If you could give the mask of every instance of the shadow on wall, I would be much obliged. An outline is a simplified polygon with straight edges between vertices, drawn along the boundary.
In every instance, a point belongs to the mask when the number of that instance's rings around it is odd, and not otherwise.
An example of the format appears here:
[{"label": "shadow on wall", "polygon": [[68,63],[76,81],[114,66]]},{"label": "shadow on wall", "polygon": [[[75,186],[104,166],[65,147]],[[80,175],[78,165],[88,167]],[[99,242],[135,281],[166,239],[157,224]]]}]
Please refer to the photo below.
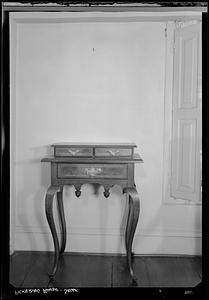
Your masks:
[{"label": "shadow on wall", "polygon": [[[45,194],[50,184],[50,165],[45,163],[41,163],[41,160],[43,157],[51,155],[49,147],[44,146],[32,148],[33,154],[34,159],[28,159],[16,161],[15,165],[16,179],[18,182],[18,184],[23,187],[20,190],[19,186],[16,186],[17,193],[16,202],[16,226],[20,226],[25,235],[27,235],[28,243],[27,249],[31,249],[35,251],[40,249],[33,235],[34,231],[43,234],[43,232],[40,232],[42,228],[46,228],[45,215]],[[44,235],[44,239],[46,250],[50,242],[48,235]],[[33,224],[38,224],[37,229]]]},{"label": "shadow on wall", "polygon": [[[107,220],[110,218],[112,208],[114,210],[117,204],[119,216],[120,215],[122,215],[124,211],[124,204],[125,196],[123,195],[121,187],[118,185],[114,185],[110,190],[110,196],[107,198],[104,197],[103,192],[104,190],[102,186],[101,189],[101,201],[98,201],[98,210],[100,223],[100,227],[102,231],[100,238],[100,252],[109,252],[108,247],[107,237],[108,237],[110,242],[111,242],[111,238],[112,236],[110,232],[109,234],[109,230],[107,226],[108,224]],[[117,247],[117,253],[121,253],[123,245],[123,240],[121,244],[121,232],[124,228],[123,221],[123,217],[122,220],[121,224],[122,225],[118,224],[120,234],[120,238]],[[114,231],[112,234],[115,234]]]},{"label": "shadow on wall", "polygon": [[[110,189],[110,196],[106,199],[103,193],[105,188],[99,184],[83,184],[81,190],[81,196],[77,199],[75,195],[75,191],[74,187],[70,186],[65,186],[64,191],[64,206],[70,208],[71,213],[74,220],[68,220],[69,214],[65,213],[67,227],[72,225],[72,231],[74,226],[76,231],[80,225],[82,225],[80,229],[82,234],[83,225],[87,224],[87,233],[85,228],[83,234],[92,235],[99,235],[97,240],[98,244],[95,249],[97,249],[96,252],[100,253],[111,252],[109,251],[112,235],[116,233],[111,231],[112,225],[108,225],[115,221],[111,220],[113,216],[113,211],[117,208],[117,213],[122,214],[124,206],[123,195],[120,187],[116,185]],[[80,212],[76,221],[75,220],[74,214],[78,214]],[[89,220],[86,218],[94,218],[95,216],[95,220]],[[85,215],[85,221],[81,217]],[[81,249],[81,251],[85,251],[85,249]],[[83,224],[79,223],[83,221]],[[115,226],[120,226],[120,224]],[[78,241],[79,244],[79,238]]]}]

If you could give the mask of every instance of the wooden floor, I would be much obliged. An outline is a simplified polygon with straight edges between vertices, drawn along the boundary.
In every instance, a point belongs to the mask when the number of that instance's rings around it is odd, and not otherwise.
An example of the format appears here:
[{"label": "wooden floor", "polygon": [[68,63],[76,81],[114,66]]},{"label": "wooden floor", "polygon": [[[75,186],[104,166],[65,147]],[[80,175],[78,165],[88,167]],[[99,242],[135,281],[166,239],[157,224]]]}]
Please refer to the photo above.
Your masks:
[{"label": "wooden floor", "polygon": [[[94,255],[66,253],[61,256],[57,273],[54,281],[50,281],[47,273],[51,266],[53,257],[52,253],[40,252],[24,252],[20,251],[13,254],[10,259],[10,283],[17,288],[38,288],[55,287],[62,288],[71,287],[75,288],[82,287],[129,287],[133,286],[127,267],[125,256],[109,255]],[[133,257],[133,265],[137,279],[137,287],[193,287],[201,282],[202,274],[202,265],[200,257],[174,257],[138,256]]]}]

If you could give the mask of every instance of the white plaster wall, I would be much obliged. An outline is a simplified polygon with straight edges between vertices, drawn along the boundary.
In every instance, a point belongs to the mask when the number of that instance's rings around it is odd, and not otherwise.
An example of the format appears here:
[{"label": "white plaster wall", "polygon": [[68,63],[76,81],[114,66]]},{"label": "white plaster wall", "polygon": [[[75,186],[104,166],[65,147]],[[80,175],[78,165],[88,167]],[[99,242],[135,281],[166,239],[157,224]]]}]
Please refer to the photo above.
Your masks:
[{"label": "white plaster wall", "polygon": [[[201,207],[188,205],[166,205],[162,203],[163,193],[163,149],[165,58],[165,22],[118,22],[41,23],[17,23],[16,39],[10,42],[16,43],[15,64],[16,75],[11,86],[12,92],[11,106],[15,108],[15,116],[11,128],[14,128],[12,144],[15,150],[14,157],[11,163],[15,172],[12,184],[14,188],[11,199],[11,205],[16,207],[12,230],[15,234],[14,250],[53,250],[53,243],[45,216],[44,199],[46,190],[50,184],[50,168],[48,164],[40,162],[41,158],[51,153],[49,145],[55,142],[74,141],[110,142],[119,141],[135,142],[145,163],[136,165],[136,182],[141,200],[141,212],[133,247],[134,253],[153,254],[201,254]],[[103,197],[103,187],[96,194],[90,184],[82,187],[81,198],[75,198],[74,187],[65,187],[64,200],[68,236],[66,251],[91,252],[125,252],[123,237],[126,216],[125,212],[126,200],[119,186],[112,188],[111,196],[107,199]]]}]

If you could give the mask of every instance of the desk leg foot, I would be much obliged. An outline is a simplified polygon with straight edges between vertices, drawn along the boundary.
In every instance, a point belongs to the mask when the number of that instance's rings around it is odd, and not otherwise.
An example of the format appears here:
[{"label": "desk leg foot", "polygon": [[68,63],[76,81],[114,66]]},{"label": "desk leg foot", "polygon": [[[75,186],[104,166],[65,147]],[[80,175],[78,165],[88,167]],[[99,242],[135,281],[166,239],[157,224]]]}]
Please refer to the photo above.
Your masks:
[{"label": "desk leg foot", "polygon": [[130,274],[133,280],[133,282],[137,282],[136,278],[133,271],[132,262],[133,253],[132,250],[132,245],[135,232],[139,217],[140,207],[140,202],[139,197],[137,191],[135,187],[130,187],[132,188],[125,188],[124,192],[128,194],[129,196],[129,208],[127,224],[126,228],[125,237],[127,256],[127,261]]},{"label": "desk leg foot", "polygon": [[66,244],[66,225],[64,212],[63,201],[63,187],[59,190],[61,191],[57,193],[58,210],[58,213],[59,211],[61,230],[61,241],[60,254],[64,253]]},{"label": "desk leg foot", "polygon": [[53,267],[50,273],[48,274],[51,279],[55,274],[57,270],[58,263],[59,257],[59,242],[58,238],[54,221],[53,212],[53,200],[56,193],[60,191],[60,187],[54,186],[50,186],[47,191],[45,201],[45,210],[48,223],[52,234],[54,245],[55,252],[54,261]]}]

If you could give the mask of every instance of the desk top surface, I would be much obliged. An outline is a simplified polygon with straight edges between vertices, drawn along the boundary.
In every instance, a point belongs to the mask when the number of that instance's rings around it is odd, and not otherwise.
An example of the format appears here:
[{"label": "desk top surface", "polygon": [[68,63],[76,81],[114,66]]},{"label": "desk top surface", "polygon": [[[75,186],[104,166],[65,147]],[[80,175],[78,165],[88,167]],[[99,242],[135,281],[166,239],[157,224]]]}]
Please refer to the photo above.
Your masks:
[{"label": "desk top surface", "polygon": [[68,142],[65,142],[61,143],[55,143],[50,146],[55,147],[95,147],[99,148],[99,147],[103,148],[107,147],[116,148],[124,147],[122,148],[131,148],[136,147],[138,146],[134,143],[84,143]]},{"label": "desk top surface", "polygon": [[143,160],[138,153],[136,153],[130,158],[113,158],[105,157],[107,158],[93,157],[88,157],[90,158],[84,157],[46,157],[41,160],[41,162],[45,162],[64,163],[96,163],[100,164],[107,163],[111,164],[120,163],[142,163],[143,161]]}]

